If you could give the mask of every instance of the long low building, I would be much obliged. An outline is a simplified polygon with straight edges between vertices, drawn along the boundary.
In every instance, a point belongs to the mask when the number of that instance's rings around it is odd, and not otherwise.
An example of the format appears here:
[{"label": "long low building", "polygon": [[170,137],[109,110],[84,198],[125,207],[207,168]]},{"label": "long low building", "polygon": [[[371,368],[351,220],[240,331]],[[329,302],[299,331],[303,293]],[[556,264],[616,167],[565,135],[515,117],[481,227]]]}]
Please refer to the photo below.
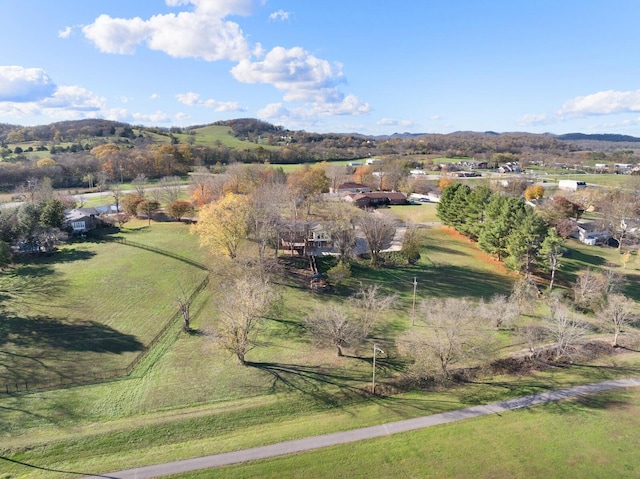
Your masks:
[{"label": "long low building", "polygon": [[558,185],[559,189],[572,190],[576,190],[586,188],[586,182],[577,180],[559,180]]},{"label": "long low building", "polygon": [[353,202],[357,206],[362,208],[367,207],[375,207],[393,205],[405,205],[409,203],[405,194],[400,192],[372,192],[370,193],[366,193],[350,194],[345,196],[345,201]]}]

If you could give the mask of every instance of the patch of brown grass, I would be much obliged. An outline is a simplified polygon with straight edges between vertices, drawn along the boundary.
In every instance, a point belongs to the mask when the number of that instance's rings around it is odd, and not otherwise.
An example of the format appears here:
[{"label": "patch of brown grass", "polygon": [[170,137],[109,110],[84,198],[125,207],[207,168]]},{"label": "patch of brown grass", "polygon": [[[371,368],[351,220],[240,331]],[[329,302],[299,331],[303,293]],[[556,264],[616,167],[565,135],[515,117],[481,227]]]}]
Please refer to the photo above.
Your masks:
[{"label": "patch of brown grass", "polygon": [[473,246],[472,250],[474,259],[477,261],[487,265],[496,270],[498,273],[517,278],[518,274],[509,269],[501,262],[479,249],[476,242],[472,240],[455,230],[454,228],[446,226],[441,226],[437,229],[445,233],[456,241],[469,243]]}]

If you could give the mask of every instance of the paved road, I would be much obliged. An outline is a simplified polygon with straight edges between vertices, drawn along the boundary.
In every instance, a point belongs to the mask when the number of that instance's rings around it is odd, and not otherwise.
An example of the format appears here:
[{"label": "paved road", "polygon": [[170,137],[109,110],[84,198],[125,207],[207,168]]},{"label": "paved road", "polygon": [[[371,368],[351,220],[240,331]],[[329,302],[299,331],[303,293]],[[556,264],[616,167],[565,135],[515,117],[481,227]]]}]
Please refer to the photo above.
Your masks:
[{"label": "paved road", "polygon": [[167,463],[93,476],[90,478],[135,479],[145,479],[251,461],[307,451],[367,439],[420,429],[450,422],[532,406],[543,403],[573,398],[584,395],[620,388],[640,386],[640,378],[613,380],[531,395],[483,405],[364,428],[295,440],[238,451]]}]

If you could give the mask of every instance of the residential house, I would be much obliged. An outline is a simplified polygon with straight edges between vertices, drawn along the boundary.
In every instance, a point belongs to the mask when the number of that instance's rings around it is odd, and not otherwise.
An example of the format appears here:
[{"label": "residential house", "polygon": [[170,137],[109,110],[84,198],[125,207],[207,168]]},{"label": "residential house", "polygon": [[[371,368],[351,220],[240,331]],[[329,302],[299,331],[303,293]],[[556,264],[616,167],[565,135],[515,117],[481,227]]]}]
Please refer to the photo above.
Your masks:
[{"label": "residential house", "polygon": [[63,226],[69,227],[74,234],[78,234],[85,233],[93,229],[95,229],[100,221],[99,216],[99,211],[95,208],[77,208],[65,211],[65,217],[63,222]]},{"label": "residential house", "polygon": [[606,242],[610,238],[610,234],[608,231],[598,227],[594,222],[584,222],[577,223],[577,231],[572,236],[581,242],[588,245],[594,245]]},{"label": "residential house", "polygon": [[345,201],[351,202],[361,208],[375,207],[393,205],[404,205],[409,204],[406,194],[399,192],[373,192],[369,193],[350,194],[345,197]]},{"label": "residential house", "polygon": [[354,182],[346,182],[337,186],[336,191],[331,191],[331,193],[338,193],[342,194],[353,193],[366,193],[371,192],[371,188],[368,186],[360,183]]},{"label": "residential house", "polygon": [[333,245],[328,223],[315,221],[289,221],[282,224],[280,235],[280,244],[285,250],[302,255],[311,253],[318,250],[332,249]]}]

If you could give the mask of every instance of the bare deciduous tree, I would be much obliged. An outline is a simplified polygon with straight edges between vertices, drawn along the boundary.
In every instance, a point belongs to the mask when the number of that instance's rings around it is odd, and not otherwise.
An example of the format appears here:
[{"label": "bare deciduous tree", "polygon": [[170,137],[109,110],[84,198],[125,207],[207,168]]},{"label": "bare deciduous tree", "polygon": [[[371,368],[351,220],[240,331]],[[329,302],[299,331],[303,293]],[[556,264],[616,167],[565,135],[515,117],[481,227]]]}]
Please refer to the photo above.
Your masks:
[{"label": "bare deciduous tree", "polygon": [[624,275],[612,269],[603,269],[601,272],[601,285],[603,293],[606,299],[610,294],[620,293],[622,289],[624,281]]},{"label": "bare deciduous tree", "polygon": [[324,169],[325,170],[325,174],[329,181],[330,192],[331,191],[335,193],[340,185],[347,181],[349,177],[346,167],[344,164],[331,163],[326,165]]},{"label": "bare deciduous tree", "polygon": [[620,250],[629,232],[631,220],[637,218],[640,211],[640,197],[635,191],[621,190],[610,190],[606,195],[604,195],[598,205],[598,209],[601,214],[599,218],[600,226],[609,231],[611,235],[618,243],[618,250]]},{"label": "bare deciduous tree", "polygon": [[329,211],[330,221],[330,227],[329,227],[334,248],[336,249],[341,259],[348,259],[353,256],[354,248],[356,244],[356,234],[355,225],[357,216],[361,211],[344,202],[338,202],[332,205]]},{"label": "bare deciduous tree", "polygon": [[573,287],[575,304],[580,308],[591,308],[599,302],[603,295],[601,277],[590,268],[588,268],[578,274],[576,281]]},{"label": "bare deciduous tree", "polygon": [[501,294],[495,294],[486,302],[481,302],[479,305],[479,313],[483,315],[487,320],[489,322],[494,322],[496,329],[506,328],[510,327],[512,323],[519,315],[519,306],[513,301],[505,295]]},{"label": "bare deciduous tree", "polygon": [[159,190],[161,193],[161,199],[163,199],[165,203],[170,203],[179,200],[182,192],[182,187],[179,176],[167,176],[160,179],[159,186]]},{"label": "bare deciduous tree", "polygon": [[361,323],[356,319],[350,315],[348,310],[344,307],[334,304],[318,305],[305,319],[305,325],[318,344],[329,346],[336,348],[337,356],[342,356],[343,352],[342,348],[359,344],[365,339],[366,335]]},{"label": "bare deciduous tree", "polygon": [[287,193],[285,185],[276,183],[267,183],[254,189],[249,196],[249,230],[252,237],[258,246],[258,254],[260,263],[265,264],[267,248],[272,244],[275,248],[275,254],[277,257],[278,245],[278,228],[280,223],[282,206],[286,201],[286,197]]},{"label": "bare deciduous tree", "polygon": [[620,273],[611,269],[604,269],[598,273],[589,268],[579,273],[573,288],[574,294],[574,302],[578,308],[596,310],[600,304],[606,301],[609,295],[620,293],[624,280],[624,276]]},{"label": "bare deciduous tree", "polygon": [[610,326],[614,333],[612,344],[613,347],[618,347],[618,340],[619,336],[625,327],[630,325],[636,318],[634,312],[635,306],[634,301],[621,294],[610,294],[605,305],[599,311],[597,315],[602,322]]},{"label": "bare deciduous tree", "polygon": [[470,366],[488,360],[495,349],[495,334],[492,328],[477,312],[478,306],[468,298],[440,298],[421,302],[417,321],[427,328],[421,332],[419,328],[411,329],[409,338],[399,343],[400,348],[414,359],[413,372],[421,378],[437,377],[448,378],[454,365]]},{"label": "bare deciduous tree", "polygon": [[190,322],[191,318],[190,313],[190,298],[181,285],[180,288],[180,293],[176,296],[175,300],[179,311],[182,317],[183,321],[183,328],[185,332],[190,332]]},{"label": "bare deciduous tree", "polygon": [[148,179],[145,174],[139,173],[136,177],[132,182],[132,184],[137,193],[141,198],[145,197],[147,187]]},{"label": "bare deciduous tree", "polygon": [[216,330],[216,337],[223,348],[235,355],[241,364],[246,364],[246,354],[255,347],[258,333],[264,317],[273,306],[276,296],[270,284],[262,280],[258,276],[247,274],[228,283],[221,289],[217,304],[217,310],[219,314],[219,318]]},{"label": "bare deciduous tree", "polygon": [[359,218],[358,224],[365,237],[371,257],[371,262],[375,265],[380,263],[380,255],[383,249],[389,246],[395,234],[395,224],[393,220],[386,216],[379,214],[374,213],[364,215]]},{"label": "bare deciduous tree", "polygon": [[534,358],[539,356],[540,353],[544,350],[545,342],[547,339],[547,330],[542,325],[529,323],[518,329],[519,336],[523,339],[527,346],[530,356]]},{"label": "bare deciduous tree", "polygon": [[531,313],[535,308],[536,301],[539,296],[539,291],[536,285],[533,281],[530,276],[524,276],[517,280],[514,284],[508,300],[516,307],[517,315]]},{"label": "bare deciduous tree", "polygon": [[546,332],[550,340],[553,341],[556,360],[563,359],[570,359],[574,354],[576,345],[581,341],[586,333],[586,323],[581,319],[580,315],[563,303],[556,301],[552,301],[550,308],[550,314],[544,318]]},{"label": "bare deciduous tree", "polygon": [[124,194],[119,184],[115,184],[111,189],[111,194],[115,204],[116,208],[116,213],[120,213],[120,202]]},{"label": "bare deciduous tree", "polygon": [[358,291],[353,297],[352,304],[365,336],[369,335],[384,313],[392,308],[398,297],[396,294],[390,295],[383,295],[378,285],[374,284],[375,285],[361,286]]}]

